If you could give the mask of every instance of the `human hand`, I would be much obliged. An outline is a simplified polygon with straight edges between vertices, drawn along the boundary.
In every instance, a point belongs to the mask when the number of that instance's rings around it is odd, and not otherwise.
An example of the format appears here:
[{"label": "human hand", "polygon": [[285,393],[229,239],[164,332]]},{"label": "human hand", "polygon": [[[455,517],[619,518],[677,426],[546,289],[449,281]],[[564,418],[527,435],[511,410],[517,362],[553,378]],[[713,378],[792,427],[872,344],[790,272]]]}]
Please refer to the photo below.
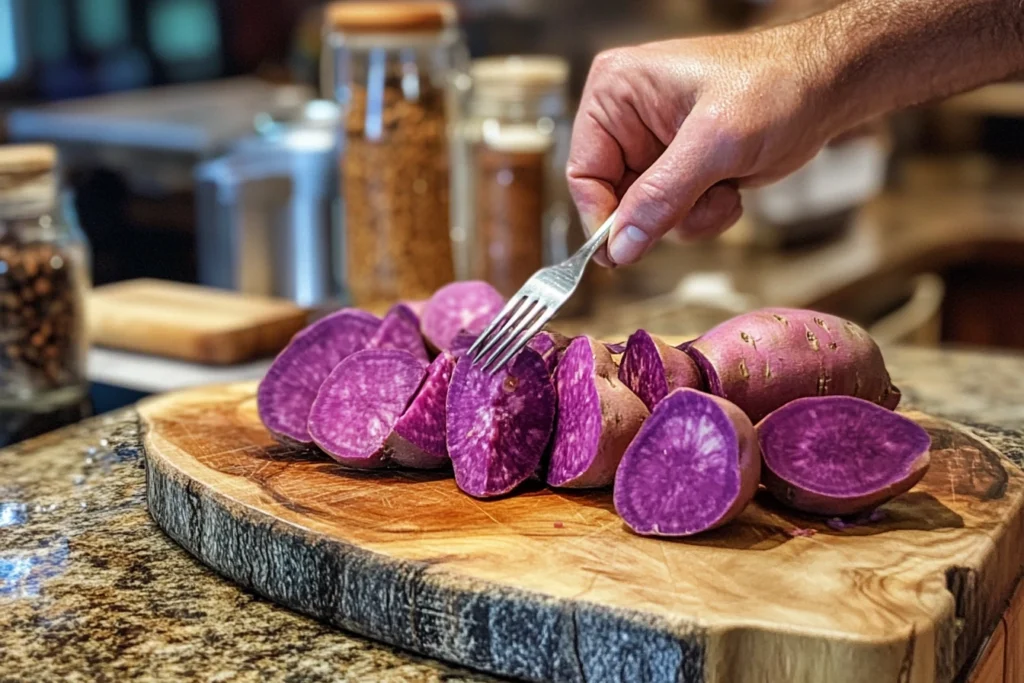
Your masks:
[{"label": "human hand", "polygon": [[860,121],[831,95],[829,53],[793,24],[758,32],[667,41],[603,52],[594,61],[575,121],[567,173],[570,189],[585,224],[593,231],[618,206],[618,215],[606,250],[597,257],[605,265],[634,263],[662,236],[674,229],[681,238],[708,238],[732,226],[743,214],[739,188],[759,186],[786,176],[808,162],[830,139]]}]

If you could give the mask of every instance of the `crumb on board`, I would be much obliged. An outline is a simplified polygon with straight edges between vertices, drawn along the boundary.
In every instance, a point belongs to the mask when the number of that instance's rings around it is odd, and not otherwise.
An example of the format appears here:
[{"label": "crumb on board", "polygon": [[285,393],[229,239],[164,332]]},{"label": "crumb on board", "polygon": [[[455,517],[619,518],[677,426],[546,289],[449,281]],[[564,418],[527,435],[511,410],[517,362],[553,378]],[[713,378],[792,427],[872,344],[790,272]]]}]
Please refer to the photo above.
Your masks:
[{"label": "crumb on board", "polygon": [[809,528],[795,528],[787,530],[787,534],[792,537],[810,537],[816,535],[816,530]]},{"label": "crumb on board", "polygon": [[560,529],[564,528],[564,524],[560,521],[556,521],[555,523],[554,521],[554,528],[559,529]]}]

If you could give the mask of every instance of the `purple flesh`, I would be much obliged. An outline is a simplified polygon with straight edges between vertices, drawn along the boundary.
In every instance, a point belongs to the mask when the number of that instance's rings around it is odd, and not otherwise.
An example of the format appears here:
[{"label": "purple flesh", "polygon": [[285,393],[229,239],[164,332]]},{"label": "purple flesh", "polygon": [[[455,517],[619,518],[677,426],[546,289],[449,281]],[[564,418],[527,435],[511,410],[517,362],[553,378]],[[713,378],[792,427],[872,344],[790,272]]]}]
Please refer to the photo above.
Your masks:
[{"label": "purple flesh", "polygon": [[456,337],[462,332],[480,334],[505,305],[505,298],[489,284],[479,281],[464,281],[449,284],[437,290],[428,302],[421,317],[422,334],[436,350],[449,350]]},{"label": "purple flesh", "polygon": [[[562,353],[569,344],[570,339],[559,333],[550,331],[541,331],[528,342],[527,346],[536,351],[541,355],[550,374],[554,372]],[[453,341],[449,350],[457,359],[466,353],[478,337],[478,333],[471,333],[463,331],[458,334]]]},{"label": "purple flesh", "polygon": [[473,334],[466,332],[460,332],[453,340],[448,350],[456,359],[465,354],[477,339],[478,334]]},{"label": "purple flesh", "polygon": [[670,346],[642,329],[636,331],[628,340],[625,352],[622,357],[618,377],[641,399],[648,410],[652,410],[669,392],[679,388],[702,389],[703,385],[700,373],[695,362],[683,350]]},{"label": "purple flesh", "polygon": [[258,388],[257,402],[260,419],[269,431],[282,440],[306,444],[313,442],[307,427],[310,410],[322,383],[339,362],[366,346],[381,324],[380,319],[368,313],[352,309],[343,309],[314,322],[295,335],[288,345],[275,359]]},{"label": "purple flesh", "polygon": [[563,355],[556,372],[557,405],[569,408],[558,411],[546,483],[554,487],[599,488],[612,484],[616,469],[625,450],[648,415],[648,411],[637,397],[615,377],[616,367],[611,355],[604,345],[586,337],[579,337],[573,341]]},{"label": "purple flesh", "polygon": [[390,433],[424,379],[426,364],[408,352],[399,350],[365,350],[353,354],[338,364],[323,383],[310,412],[309,432],[317,446],[337,461],[347,466],[361,469],[378,468],[389,464],[389,449],[385,446]]},{"label": "purple flesh", "polygon": [[924,475],[930,463],[930,437],[924,429],[909,419],[867,400],[844,396],[799,398],[776,410],[758,424],[757,429],[764,460],[764,482],[769,491],[781,502],[796,509],[814,514],[845,516],[869,510],[912,488]]},{"label": "purple flesh", "polygon": [[426,363],[430,361],[420,330],[420,322],[418,317],[407,304],[397,304],[387,313],[375,335],[367,345],[367,348],[405,350]]},{"label": "purple flesh", "polygon": [[447,397],[447,444],[459,489],[475,497],[498,496],[509,492],[528,479],[536,475],[553,428],[556,402],[555,392],[541,355],[525,347],[506,367],[490,376],[471,364],[466,356],[457,362]]},{"label": "purple flesh", "polygon": [[722,399],[691,389],[678,389],[664,398],[643,425],[624,455],[615,477],[614,500],[616,510],[630,528],[641,535],[686,536],[721,526],[740,514],[756,493],[760,471],[760,462],[754,430],[749,420],[739,409]]},{"label": "purple flesh", "polygon": [[620,355],[624,353],[627,347],[627,342],[606,342],[605,345],[611,354],[616,355]]},{"label": "purple flesh", "polygon": [[420,300],[409,300],[403,301],[398,305],[405,305],[417,318],[421,318],[428,302],[427,298]]},{"label": "purple flesh", "polygon": [[560,333],[549,331],[542,331],[533,337],[527,344],[527,346],[540,354],[543,359],[549,374],[553,374],[564,352],[569,345],[571,340]]},{"label": "purple flesh", "polygon": [[416,469],[432,469],[442,467],[449,462],[446,440],[446,399],[456,360],[450,353],[442,353],[428,367],[427,376],[412,402],[395,425],[389,443],[395,465]]}]

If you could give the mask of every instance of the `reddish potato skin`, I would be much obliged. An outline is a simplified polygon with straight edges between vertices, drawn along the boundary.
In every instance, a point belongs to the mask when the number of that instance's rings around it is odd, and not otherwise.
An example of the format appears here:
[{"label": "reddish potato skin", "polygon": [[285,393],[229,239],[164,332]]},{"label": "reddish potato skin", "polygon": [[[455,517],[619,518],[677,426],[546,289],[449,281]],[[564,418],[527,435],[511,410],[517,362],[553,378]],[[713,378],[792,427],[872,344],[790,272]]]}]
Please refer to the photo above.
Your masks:
[{"label": "reddish potato skin", "polygon": [[682,346],[698,365],[710,392],[736,403],[755,423],[790,401],[810,396],[844,395],[865,399],[891,410],[897,408],[901,393],[892,383],[879,347],[865,330],[853,323],[831,315],[808,310],[780,308],[765,308],[742,315],[720,324],[697,339]]},{"label": "reddish potato skin", "polygon": [[[920,482],[930,466],[930,438],[925,430],[904,416],[888,411],[883,407],[855,397],[831,396],[799,399],[779,408],[755,425],[762,456],[762,482],[770,494],[783,504],[796,510],[813,515],[844,517],[869,511],[910,490]],[[799,438],[800,430],[792,428],[792,423],[801,419],[800,412],[823,408],[833,414],[847,416],[862,410],[869,421],[880,429],[901,430],[903,439],[910,445],[912,459],[902,472],[894,473],[892,481],[867,492],[841,496],[812,490],[809,485],[799,483],[776,472],[783,469],[768,437],[771,430],[789,430],[794,434],[784,441],[792,442]],[[820,450],[842,447],[837,444],[821,444]]]},{"label": "reddish potato skin", "polygon": [[[556,420],[555,431],[547,483],[555,487],[584,489],[606,487],[613,483],[616,471],[623,454],[649,414],[642,402],[630,389],[616,378],[616,365],[606,345],[586,337],[580,337],[573,341],[565,353],[556,373],[556,387],[560,407],[571,402],[568,392],[593,389],[596,400],[593,404],[576,406],[581,410],[596,410],[600,425],[596,443],[571,444],[564,442],[567,417],[562,410]],[[581,382],[586,386],[568,387],[574,367],[581,360],[592,362],[592,369]],[[579,454],[578,449],[583,449],[585,458],[590,460],[583,469],[569,466],[572,459]]]}]

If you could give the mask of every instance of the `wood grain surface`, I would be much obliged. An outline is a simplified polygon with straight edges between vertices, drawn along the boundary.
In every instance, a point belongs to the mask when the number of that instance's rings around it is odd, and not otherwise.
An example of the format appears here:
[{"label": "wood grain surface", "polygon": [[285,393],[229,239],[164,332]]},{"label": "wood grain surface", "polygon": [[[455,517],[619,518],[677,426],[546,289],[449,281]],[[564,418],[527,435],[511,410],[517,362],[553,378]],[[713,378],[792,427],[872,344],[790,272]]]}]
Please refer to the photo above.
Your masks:
[{"label": "wood grain surface", "polygon": [[518,495],[485,502],[461,494],[446,475],[403,472],[363,473],[346,471],[322,455],[276,444],[258,422],[252,383],[192,390],[152,399],[140,407],[146,426],[148,504],[152,516],[171,537],[213,569],[272,600],[342,628],[431,656],[507,676],[533,680],[849,683],[927,683],[952,681],[998,624],[1024,564],[1024,474],[986,442],[961,426],[910,412],[933,436],[932,468],[917,488],[883,507],[883,519],[837,531],[822,521],[795,515],[760,497],[733,525],[680,542],[631,535],[614,513],[610,492],[568,493],[528,487]]},{"label": "wood grain surface", "polygon": [[307,312],[292,302],[167,281],[139,279],[99,287],[91,293],[89,303],[90,335],[94,343],[102,346],[209,364],[231,364],[274,355],[284,347],[292,336],[307,323]]}]

